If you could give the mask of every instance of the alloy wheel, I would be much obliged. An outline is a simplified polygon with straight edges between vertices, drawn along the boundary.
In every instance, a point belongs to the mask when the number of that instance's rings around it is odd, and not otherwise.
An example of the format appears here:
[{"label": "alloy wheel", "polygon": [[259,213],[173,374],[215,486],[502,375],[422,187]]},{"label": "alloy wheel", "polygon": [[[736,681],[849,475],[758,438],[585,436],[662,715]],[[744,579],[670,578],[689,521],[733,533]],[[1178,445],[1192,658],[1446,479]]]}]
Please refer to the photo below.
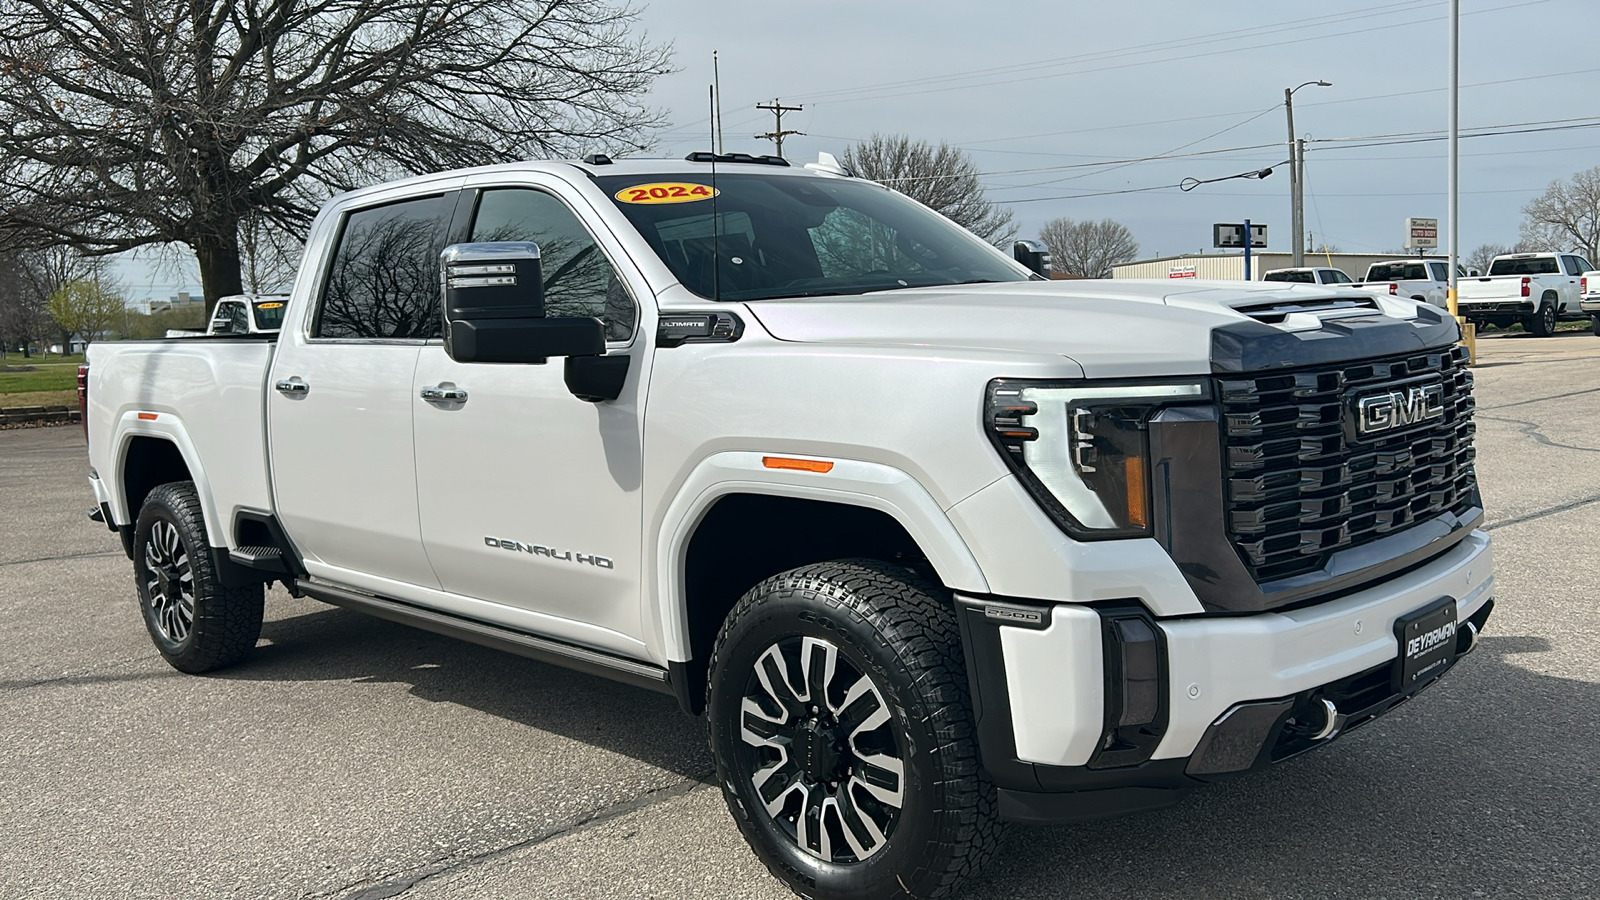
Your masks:
[{"label": "alloy wheel", "polygon": [[161,636],[175,644],[180,643],[188,636],[193,626],[194,614],[194,586],[191,560],[176,527],[169,521],[158,519],[151,525],[144,549],[145,587],[153,621]]},{"label": "alloy wheel", "polygon": [[747,681],[740,707],[741,767],[771,819],[804,853],[828,863],[849,863],[863,861],[885,847],[899,819],[904,799],[904,746],[891,721],[890,708],[878,686],[829,641],[813,637],[790,637],[773,643],[760,654]]}]

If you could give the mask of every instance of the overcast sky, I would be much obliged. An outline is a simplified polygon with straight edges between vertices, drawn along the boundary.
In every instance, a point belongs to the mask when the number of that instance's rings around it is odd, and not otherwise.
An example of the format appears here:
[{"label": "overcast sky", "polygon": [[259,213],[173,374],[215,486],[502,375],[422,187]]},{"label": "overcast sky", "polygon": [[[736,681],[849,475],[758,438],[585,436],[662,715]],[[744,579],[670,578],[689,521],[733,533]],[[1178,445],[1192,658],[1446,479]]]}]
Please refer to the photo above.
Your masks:
[{"label": "overcast sky", "polygon": [[[1305,229],[1346,251],[1381,252],[1401,246],[1405,216],[1446,217],[1446,146],[1442,140],[1372,146],[1367,136],[1435,137],[1447,124],[1449,0],[1325,0],[1321,3],[1166,0],[1003,4],[926,0],[913,4],[830,0],[784,3],[655,0],[640,17],[652,40],[672,42],[678,72],[659,80],[650,99],[671,117],[654,155],[676,156],[708,146],[707,95],[713,49],[719,51],[727,150],[770,153],[771,144],[752,137],[771,128],[772,116],[753,107],[775,98],[804,108],[783,123],[807,134],[786,141],[786,157],[801,163],[881,131],[952,143],[972,153],[992,199],[1011,205],[1025,238],[1053,217],[1117,219],[1131,229],[1145,257],[1209,249],[1212,223],[1248,219],[1268,225],[1271,249],[1289,248],[1289,181],[1284,167],[1265,180],[1231,180],[1183,192],[1172,186],[1186,178],[1209,179],[1282,163],[1288,158],[1283,89],[1308,81],[1328,80],[1333,87],[1304,87],[1295,96],[1295,131],[1308,140]],[[1554,180],[1600,164],[1600,61],[1590,52],[1600,34],[1600,4],[1592,0],[1461,0],[1461,127],[1502,131],[1547,130],[1468,138],[1461,142],[1461,248],[1516,241],[1522,206]],[[123,269],[134,297],[161,295],[194,277],[135,265]],[[1202,154],[1162,160],[1126,161],[1175,154]]]}]

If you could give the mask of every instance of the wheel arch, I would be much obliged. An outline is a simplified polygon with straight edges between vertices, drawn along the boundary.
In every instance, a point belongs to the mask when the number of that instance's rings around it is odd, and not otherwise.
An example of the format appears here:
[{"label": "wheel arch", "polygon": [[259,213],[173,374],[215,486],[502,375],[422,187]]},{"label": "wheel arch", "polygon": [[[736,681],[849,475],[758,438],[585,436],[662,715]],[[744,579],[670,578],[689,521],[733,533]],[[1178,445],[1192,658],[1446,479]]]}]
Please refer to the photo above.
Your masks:
[{"label": "wheel arch", "polygon": [[210,485],[193,444],[181,422],[170,413],[162,413],[155,419],[134,418],[133,412],[125,417],[117,447],[116,479],[112,495],[113,516],[119,527],[131,527],[136,523],[141,506],[151,490],[161,484],[179,481],[193,481],[201,505],[208,542],[214,547],[226,546],[222,523],[213,501]]},{"label": "wheel arch", "polygon": [[760,453],[728,452],[709,457],[693,471],[668,509],[658,533],[654,614],[680,703],[697,714],[704,695],[705,666],[720,623],[746,590],[766,577],[805,564],[848,557],[869,558],[903,564],[950,589],[985,594],[989,587],[974,557],[945,514],[925,488],[907,473],[884,464],[835,459],[828,473],[767,468]]}]

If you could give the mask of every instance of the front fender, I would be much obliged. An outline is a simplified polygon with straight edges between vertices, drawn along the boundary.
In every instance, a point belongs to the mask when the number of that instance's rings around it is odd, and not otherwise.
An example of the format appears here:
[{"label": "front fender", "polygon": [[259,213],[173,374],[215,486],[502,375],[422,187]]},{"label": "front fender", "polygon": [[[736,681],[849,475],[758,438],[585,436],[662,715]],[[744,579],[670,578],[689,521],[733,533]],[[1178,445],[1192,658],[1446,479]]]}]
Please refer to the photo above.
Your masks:
[{"label": "front fender", "polygon": [[879,463],[831,458],[832,468],[827,473],[768,468],[762,459],[773,454],[731,450],[715,454],[701,461],[690,473],[668,507],[654,541],[654,559],[647,571],[654,571],[654,602],[647,605],[647,614],[662,637],[664,654],[669,661],[688,661],[691,657],[685,582],[685,566],[689,541],[708,510],[719,498],[736,493],[765,494],[871,508],[893,517],[919,546],[945,586],[968,593],[987,594],[989,587],[974,557],[943,510],[923,485],[904,471]]}]

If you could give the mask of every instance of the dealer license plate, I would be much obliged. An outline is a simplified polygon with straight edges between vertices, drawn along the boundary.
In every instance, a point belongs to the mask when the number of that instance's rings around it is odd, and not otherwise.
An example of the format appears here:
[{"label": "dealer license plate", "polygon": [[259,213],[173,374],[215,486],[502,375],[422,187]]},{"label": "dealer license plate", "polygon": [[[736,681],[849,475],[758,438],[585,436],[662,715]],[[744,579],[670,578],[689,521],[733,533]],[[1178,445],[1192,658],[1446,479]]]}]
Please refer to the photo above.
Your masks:
[{"label": "dealer license plate", "polygon": [[1449,597],[1440,599],[1417,611],[1396,620],[1395,629],[1400,651],[1395,674],[1395,690],[1408,694],[1418,689],[1449,667],[1456,655],[1457,639],[1457,601]]}]

